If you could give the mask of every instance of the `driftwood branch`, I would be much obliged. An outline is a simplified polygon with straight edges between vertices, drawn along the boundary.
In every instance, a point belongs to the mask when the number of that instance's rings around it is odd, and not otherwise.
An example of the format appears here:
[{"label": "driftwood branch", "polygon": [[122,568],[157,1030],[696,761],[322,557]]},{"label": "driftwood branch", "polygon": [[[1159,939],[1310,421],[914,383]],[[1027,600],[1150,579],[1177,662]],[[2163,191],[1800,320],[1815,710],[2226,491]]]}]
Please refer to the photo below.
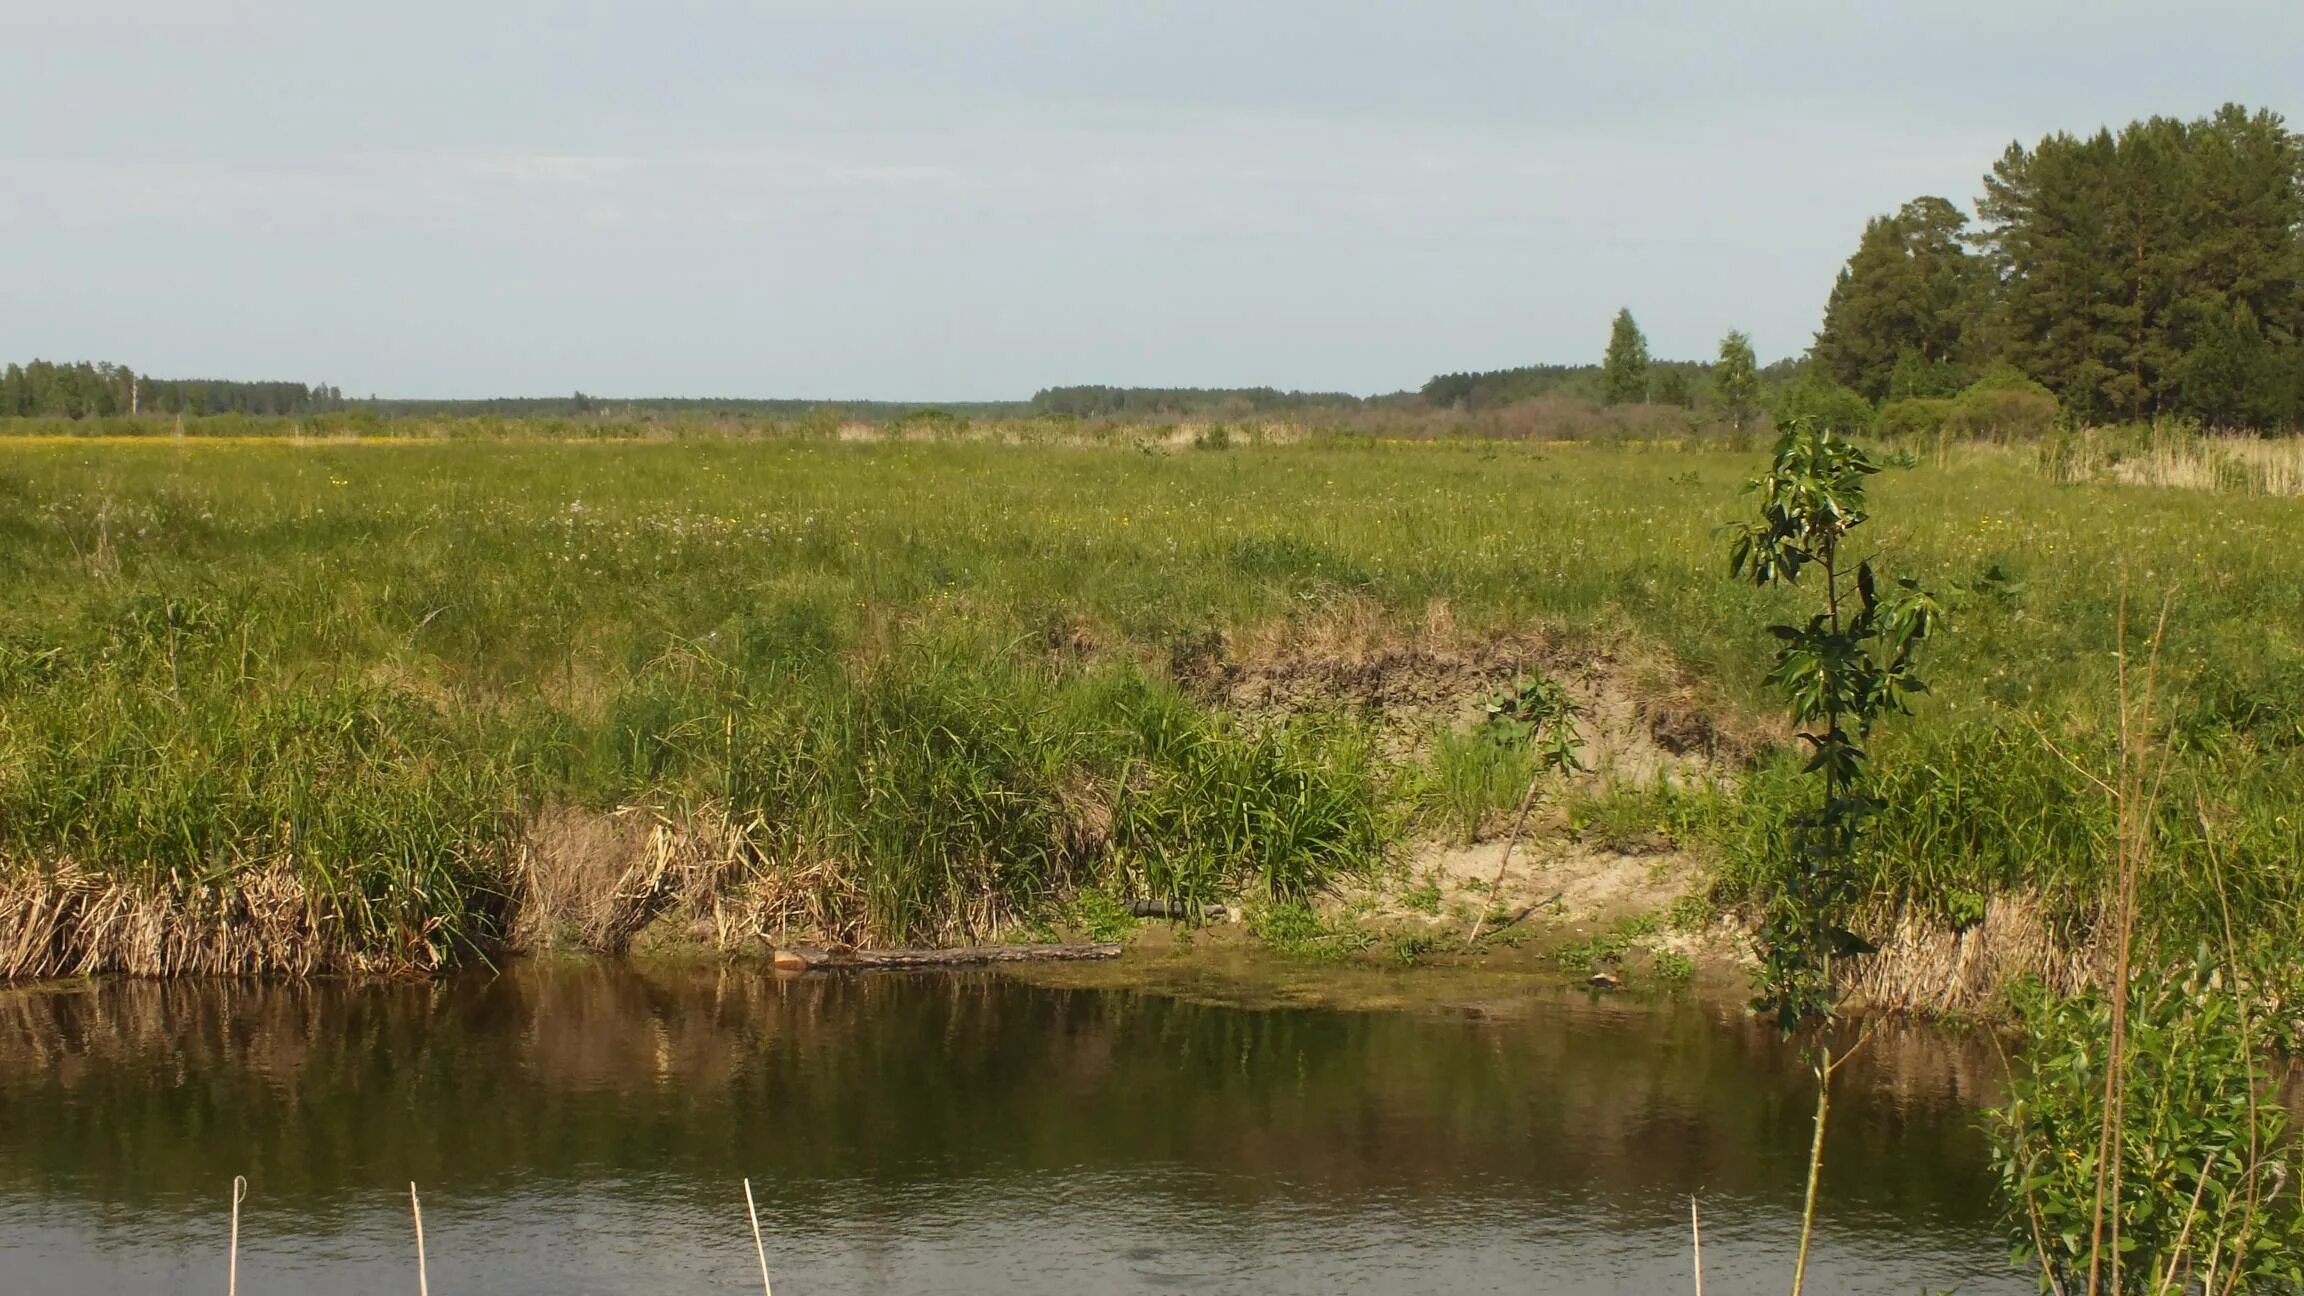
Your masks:
[{"label": "driftwood branch", "polygon": [[789,970],[900,968],[954,966],[1000,963],[1111,959],[1119,956],[1123,947],[1115,943],[1091,944],[1030,944],[931,949],[830,949],[810,947],[779,948],[772,957],[776,968]]}]

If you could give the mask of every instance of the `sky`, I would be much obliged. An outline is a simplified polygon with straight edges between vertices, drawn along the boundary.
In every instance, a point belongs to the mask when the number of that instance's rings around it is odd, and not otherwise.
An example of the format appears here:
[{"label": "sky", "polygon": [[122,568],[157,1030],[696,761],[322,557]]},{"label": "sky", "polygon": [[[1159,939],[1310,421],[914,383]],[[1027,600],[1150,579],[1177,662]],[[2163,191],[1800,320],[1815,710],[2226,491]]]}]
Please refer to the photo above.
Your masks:
[{"label": "sky", "polygon": [[1597,361],[1616,309],[1631,308],[1661,358],[1709,358],[1726,329],[1747,329],[1764,359],[1799,353],[1866,218],[1928,193],[1967,205],[2007,144],[2154,115],[2199,116],[2228,100],[2303,115],[2304,6],[2292,0],[1805,2],[1613,3],[1182,0],[1161,4],[976,0],[304,2],[273,0],[0,0],[0,358],[110,359],[158,376],[291,379],[401,397],[591,394],[930,400],[1018,399],[1065,382],[1394,391],[1444,371]]}]

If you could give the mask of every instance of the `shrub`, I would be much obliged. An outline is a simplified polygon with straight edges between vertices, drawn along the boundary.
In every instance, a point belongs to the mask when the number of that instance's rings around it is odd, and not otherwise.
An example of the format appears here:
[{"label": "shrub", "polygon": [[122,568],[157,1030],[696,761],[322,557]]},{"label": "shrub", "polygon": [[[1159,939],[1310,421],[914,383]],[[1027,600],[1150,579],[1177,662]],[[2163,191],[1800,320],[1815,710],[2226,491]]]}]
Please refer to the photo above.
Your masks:
[{"label": "shrub", "polygon": [[1804,421],[1821,431],[1844,437],[1864,435],[1872,431],[1875,419],[1875,409],[1861,394],[1823,378],[1813,378],[1784,392],[1775,411],[1779,426]]},{"label": "shrub", "polygon": [[1996,391],[2020,391],[2053,398],[2047,387],[2034,380],[2012,365],[2000,361],[1989,367],[1968,386],[1963,394]]},{"label": "shrub", "polygon": [[1892,440],[1933,440],[1943,433],[1957,405],[1955,400],[1936,398],[1910,398],[1888,401],[1882,405],[1876,418],[1876,431],[1882,438]]},{"label": "shrub", "polygon": [[2304,1275],[2304,1209],[2298,1204],[2296,1150],[2282,1139],[2287,1113],[2259,1084],[2256,1067],[2257,1034],[2243,1001],[2204,953],[2176,976],[2140,979],[2130,994],[2121,1100],[2109,1137],[2118,1141],[2117,1176],[2104,1173],[2106,1065],[2113,1028],[2110,1002],[2098,992],[2063,1001],[2036,997],[2022,1008],[2030,1042],[2013,1067],[2007,1105],[1991,1113],[2003,1190],[2011,1207],[2008,1225],[2022,1252],[2039,1262],[2045,1279],[2073,1291],[2099,1262],[2097,1199],[2104,1191],[2106,1244],[2117,1238],[2109,1291],[2209,1291],[2292,1290]]},{"label": "shrub", "polygon": [[2058,409],[2055,399],[2043,390],[2026,390],[2019,388],[1985,388],[1980,385],[1969,389],[1952,402],[1943,427],[1951,435],[1973,440],[2011,441],[2043,439],[2054,430]]}]

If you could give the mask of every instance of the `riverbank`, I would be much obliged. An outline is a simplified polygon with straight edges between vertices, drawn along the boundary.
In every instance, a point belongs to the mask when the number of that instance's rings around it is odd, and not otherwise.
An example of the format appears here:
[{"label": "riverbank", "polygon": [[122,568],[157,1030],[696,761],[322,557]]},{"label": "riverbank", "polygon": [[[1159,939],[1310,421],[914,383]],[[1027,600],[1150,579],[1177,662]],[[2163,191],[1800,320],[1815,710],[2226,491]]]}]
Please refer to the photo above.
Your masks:
[{"label": "riverbank", "polygon": [[[1253,937],[1309,956],[1431,962],[1477,923],[1493,958],[1539,918],[1640,978],[1669,968],[1675,930],[1735,915],[1774,887],[1786,820],[1803,795],[1788,737],[1760,688],[1781,603],[1729,581],[1711,529],[1736,512],[1751,454],[1707,442],[1583,446],[1142,440],[1087,444],[697,440],[662,442],[0,444],[0,532],[16,596],[0,617],[0,975],[436,973],[529,950],[983,943],[1109,925],[1127,900],[1236,908]],[[2144,906],[2152,940],[2176,949],[2219,934],[2225,897],[2243,934],[2280,958],[2304,947],[2304,822],[2293,810],[2304,750],[2304,523],[2290,501],[2117,483],[2059,484],[2022,452],[1977,447],[1885,472],[1870,534],[1947,599],[1953,628],[1931,650],[1932,695],[1881,740],[1866,886],[1885,932],[1913,951],[1882,997],[1963,1010],[2015,975],[2087,963],[2112,815],[2089,781],[2118,742],[2112,644],[2148,638],[2158,589],[2181,584],[2162,661],[2162,743],[2179,756]],[[1484,894],[1539,756],[1527,707],[1552,686],[1575,704],[1580,774],[1545,779],[1495,904]]]}]

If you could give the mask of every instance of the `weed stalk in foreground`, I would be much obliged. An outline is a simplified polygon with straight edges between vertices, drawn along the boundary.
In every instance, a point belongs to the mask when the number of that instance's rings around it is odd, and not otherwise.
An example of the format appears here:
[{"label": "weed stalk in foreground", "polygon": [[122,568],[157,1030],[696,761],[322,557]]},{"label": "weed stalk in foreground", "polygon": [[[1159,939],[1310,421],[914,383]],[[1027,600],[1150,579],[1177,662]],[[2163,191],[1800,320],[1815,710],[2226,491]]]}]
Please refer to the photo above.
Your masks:
[{"label": "weed stalk in foreground", "polygon": [[[2185,960],[2138,940],[2139,893],[2162,862],[2160,805],[2178,755],[2156,728],[2160,669],[2170,603],[2164,599],[2140,686],[2132,679],[2125,631],[2119,637],[2119,746],[2109,778],[2088,775],[2114,809],[2113,868],[2100,908],[2113,959],[2103,989],[2060,1000],[2037,994],[2022,1005],[2029,1037],[2021,1060],[2010,1068],[2009,1101],[1993,1115],[2004,1193],[2047,1292],[2229,1295],[2254,1290],[2292,1291],[2304,1284],[2304,1215],[2296,1194],[2299,1171],[2294,1148],[2283,1143],[2285,1109],[2259,1100],[2257,1059],[2270,1040],[2250,1001],[2263,991],[2245,969],[2231,917],[2216,829],[2204,793],[2198,795],[2198,825],[2223,927],[2221,959],[2205,944]],[[2164,975],[2137,977],[2138,962]]]}]

